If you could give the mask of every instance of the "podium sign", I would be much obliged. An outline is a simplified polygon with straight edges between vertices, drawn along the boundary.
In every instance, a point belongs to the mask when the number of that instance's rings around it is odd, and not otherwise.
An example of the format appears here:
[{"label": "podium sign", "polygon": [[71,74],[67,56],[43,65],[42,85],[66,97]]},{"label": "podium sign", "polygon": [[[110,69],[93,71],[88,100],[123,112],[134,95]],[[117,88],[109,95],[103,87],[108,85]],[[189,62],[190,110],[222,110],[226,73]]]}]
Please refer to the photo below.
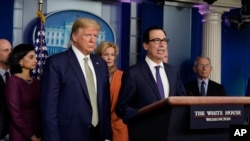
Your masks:
[{"label": "podium sign", "polygon": [[248,129],[238,127],[236,128],[230,127],[233,125],[240,125],[247,124],[250,120],[250,97],[230,97],[208,96],[204,97],[190,96],[172,96],[168,98],[154,103],[143,108],[139,109],[138,114],[133,121],[128,123],[128,127],[130,139],[130,141],[229,141],[231,136],[229,129],[232,129],[233,136],[231,139],[235,138],[239,138],[246,135],[246,133],[250,132]]},{"label": "podium sign", "polygon": [[230,125],[237,124],[243,124],[244,122],[244,105],[193,105],[191,106],[190,107],[190,129],[200,129],[219,128],[229,128]]}]

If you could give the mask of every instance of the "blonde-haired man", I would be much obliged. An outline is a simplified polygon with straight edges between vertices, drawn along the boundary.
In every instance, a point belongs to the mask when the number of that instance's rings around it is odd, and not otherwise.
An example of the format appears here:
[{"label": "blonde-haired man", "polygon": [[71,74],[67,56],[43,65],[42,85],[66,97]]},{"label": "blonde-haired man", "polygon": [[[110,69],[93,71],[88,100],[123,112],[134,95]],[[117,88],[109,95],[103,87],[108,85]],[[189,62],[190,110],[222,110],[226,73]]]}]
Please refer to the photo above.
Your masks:
[{"label": "blonde-haired man", "polygon": [[99,31],[101,28],[100,24],[95,20],[87,18],[78,18],[73,25],[71,35],[71,40],[72,46],[66,51],[52,56],[47,59],[41,83],[41,104],[43,132],[43,140],[48,141],[98,141],[111,140],[111,128],[109,86],[109,78],[108,69],[105,61],[98,56],[91,53],[95,50]]}]

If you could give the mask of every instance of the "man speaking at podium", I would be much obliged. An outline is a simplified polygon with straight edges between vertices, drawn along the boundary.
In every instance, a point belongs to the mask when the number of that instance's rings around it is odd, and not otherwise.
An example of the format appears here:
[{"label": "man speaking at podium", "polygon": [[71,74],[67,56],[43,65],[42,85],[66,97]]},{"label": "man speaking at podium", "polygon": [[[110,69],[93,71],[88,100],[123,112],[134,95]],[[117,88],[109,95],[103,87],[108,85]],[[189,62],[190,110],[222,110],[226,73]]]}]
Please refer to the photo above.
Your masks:
[{"label": "man speaking at podium", "polygon": [[156,27],[149,27],[145,32],[143,36],[143,46],[147,53],[145,60],[143,60],[125,70],[122,79],[122,83],[120,91],[117,105],[116,110],[117,115],[122,118],[125,123],[137,115],[139,109],[158,101],[162,100],[170,96],[185,95],[185,89],[180,80],[176,68],[169,64],[163,63],[163,59],[167,50],[167,45],[169,40],[166,36],[165,32],[162,28]]}]

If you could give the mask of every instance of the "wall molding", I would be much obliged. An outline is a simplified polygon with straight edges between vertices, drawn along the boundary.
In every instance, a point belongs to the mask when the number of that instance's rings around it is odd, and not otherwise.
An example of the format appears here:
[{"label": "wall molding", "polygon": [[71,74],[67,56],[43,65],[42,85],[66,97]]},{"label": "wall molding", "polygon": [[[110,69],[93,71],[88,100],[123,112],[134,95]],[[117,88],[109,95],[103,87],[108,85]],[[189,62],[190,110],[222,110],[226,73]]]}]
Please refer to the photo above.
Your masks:
[{"label": "wall molding", "polygon": [[[240,8],[241,6],[241,0],[218,0],[216,1],[211,5],[219,7],[236,8]],[[199,4],[206,4],[208,3],[204,2],[204,0],[165,0],[165,4],[168,5],[169,5],[170,1],[174,3],[179,2],[177,3],[188,4],[196,5]]]}]

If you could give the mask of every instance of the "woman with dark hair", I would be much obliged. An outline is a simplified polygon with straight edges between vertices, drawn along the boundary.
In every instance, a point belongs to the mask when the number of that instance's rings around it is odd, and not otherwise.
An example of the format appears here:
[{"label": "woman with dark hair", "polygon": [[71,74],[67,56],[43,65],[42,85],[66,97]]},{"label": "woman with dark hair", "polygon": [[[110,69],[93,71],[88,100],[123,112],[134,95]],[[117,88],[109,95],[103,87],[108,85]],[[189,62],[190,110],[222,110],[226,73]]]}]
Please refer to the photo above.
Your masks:
[{"label": "woman with dark hair", "polygon": [[11,119],[10,124],[10,132],[9,136],[11,141],[40,141],[41,128],[40,121],[39,93],[40,85],[40,81],[31,77],[31,72],[36,66],[37,62],[33,45],[25,44],[20,44],[14,48],[10,54],[8,62],[10,67],[11,77],[7,80],[5,90],[5,95],[7,104]]}]

